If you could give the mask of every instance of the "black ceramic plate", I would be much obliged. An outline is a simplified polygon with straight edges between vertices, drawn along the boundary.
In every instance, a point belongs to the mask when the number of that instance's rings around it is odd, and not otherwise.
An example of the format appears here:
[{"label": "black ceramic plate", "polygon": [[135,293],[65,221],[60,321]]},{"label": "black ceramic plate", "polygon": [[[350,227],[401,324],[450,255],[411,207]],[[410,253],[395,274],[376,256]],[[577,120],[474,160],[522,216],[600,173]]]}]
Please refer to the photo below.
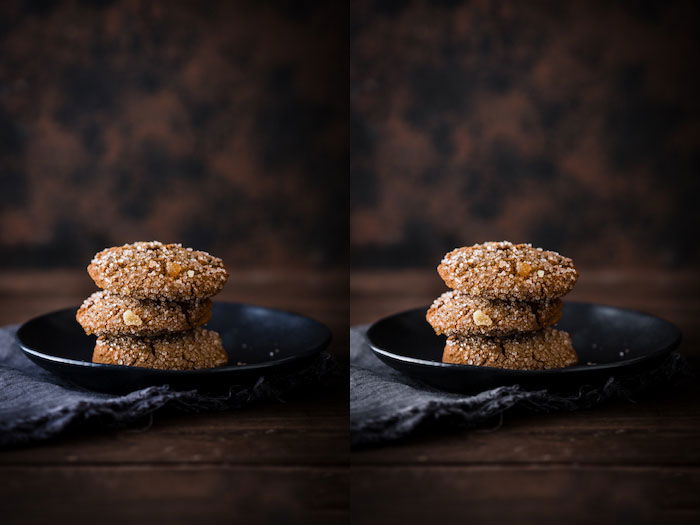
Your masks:
[{"label": "black ceramic plate", "polygon": [[220,333],[225,348],[229,355],[229,364],[221,367],[189,371],[172,371],[91,363],[91,357],[96,337],[86,335],[75,319],[76,308],[64,309],[37,317],[23,324],[17,332],[17,339],[21,348],[30,359],[42,367],[80,386],[98,391],[115,392],[130,391],[148,386],[167,384],[179,389],[194,388],[216,390],[236,384],[245,384],[264,374],[275,373],[300,367],[312,361],[330,343],[331,333],[326,326],[310,318],[284,311],[242,304],[226,303],[214,303],[212,318],[206,327]]},{"label": "black ceramic plate", "polygon": [[659,363],[680,343],[681,332],[671,323],[651,315],[631,310],[596,304],[576,303],[565,303],[563,315],[557,327],[570,333],[580,360],[580,365],[558,369],[535,371],[506,370],[497,368],[441,363],[445,337],[436,335],[425,319],[426,307],[395,314],[372,324],[367,333],[367,340],[374,353],[386,364],[414,378],[439,389],[460,392],[476,392],[501,386],[518,384],[529,389],[571,390],[586,384],[596,384],[614,375],[631,374]]}]

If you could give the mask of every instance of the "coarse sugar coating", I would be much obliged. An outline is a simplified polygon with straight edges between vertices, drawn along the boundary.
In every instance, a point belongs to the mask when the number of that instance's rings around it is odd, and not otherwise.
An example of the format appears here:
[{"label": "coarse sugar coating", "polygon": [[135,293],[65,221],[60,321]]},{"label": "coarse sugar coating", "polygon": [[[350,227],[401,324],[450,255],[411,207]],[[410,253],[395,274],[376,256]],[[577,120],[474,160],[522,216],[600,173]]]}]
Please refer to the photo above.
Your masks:
[{"label": "coarse sugar coating", "polygon": [[196,299],[192,301],[160,301],[148,299],[139,299],[118,295],[108,291],[97,291],[87,298],[77,312],[76,319],[87,334],[111,335],[155,336],[173,332],[181,332],[203,325],[210,319],[212,304],[209,299]]},{"label": "coarse sugar coating", "polygon": [[157,337],[143,338],[128,336],[98,337],[93,354],[93,362],[100,363],[159,369],[180,370],[211,368],[228,364],[228,355],[223,347],[219,333],[201,328],[195,328],[194,330]]},{"label": "coarse sugar coating", "polygon": [[521,332],[536,331],[552,325],[560,320],[562,309],[562,301],[557,299],[534,302],[494,300],[470,296],[455,290],[444,293],[434,301],[426,315],[426,319],[438,335],[465,335],[478,334],[488,336],[503,336]]},{"label": "coarse sugar coating", "polygon": [[166,244],[156,241],[135,243],[106,249],[96,254],[88,268],[88,273],[99,287],[120,295],[141,299],[184,301],[208,298],[220,292],[229,277],[222,260],[202,251],[197,251],[178,244]]},{"label": "coarse sugar coating", "polygon": [[456,249],[446,254],[438,267],[438,272],[449,287],[473,296],[491,299],[533,301],[558,298],[568,293],[575,285],[578,275],[572,260],[552,251],[546,251],[527,244],[513,244],[506,241],[485,243]]},{"label": "coarse sugar coating", "polygon": [[443,354],[443,362],[447,363],[494,367],[499,368],[529,370],[560,368],[573,365],[578,362],[578,357],[572,345],[571,339],[568,333],[551,328],[547,328],[541,331],[522,334],[510,337],[493,338],[478,336],[448,337]]}]

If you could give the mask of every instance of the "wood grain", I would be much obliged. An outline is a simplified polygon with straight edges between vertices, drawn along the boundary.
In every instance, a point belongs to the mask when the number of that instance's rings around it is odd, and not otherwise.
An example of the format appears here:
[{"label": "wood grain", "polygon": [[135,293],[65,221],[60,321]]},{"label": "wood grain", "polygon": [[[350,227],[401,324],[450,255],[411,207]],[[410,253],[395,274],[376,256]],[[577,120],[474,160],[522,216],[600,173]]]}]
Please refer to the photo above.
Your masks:
[{"label": "wood grain", "polygon": [[700,444],[698,440],[700,425],[700,396],[696,387],[687,387],[656,400],[645,400],[635,403],[616,401],[597,408],[578,412],[551,414],[507,413],[502,420],[496,420],[471,431],[447,430],[440,434],[422,435],[390,447],[370,448],[354,454],[353,464],[390,465],[482,465],[493,464],[516,465],[546,464],[605,465],[677,465],[700,464]]},{"label": "wood grain", "polygon": [[[38,446],[0,452],[0,476],[9,481],[0,496],[4,522],[39,523],[49,514],[61,521],[99,515],[108,522],[151,522],[159,516],[172,523],[191,522],[197,517],[209,523],[232,522],[233,516],[291,522],[324,522],[347,519],[350,483],[353,523],[390,523],[438,520],[445,522],[500,523],[516,520],[522,523],[657,522],[690,523],[699,518],[700,388],[694,384],[634,403],[619,401],[586,411],[545,415],[513,414],[475,430],[455,430],[420,436],[393,446],[352,452],[352,474],[348,474],[347,391],[344,383],[319,396],[306,394],[285,404],[267,403],[233,412],[193,415],[163,413],[130,429],[78,432]],[[601,273],[581,280],[573,298],[648,310],[677,322],[687,336],[681,350],[697,362],[695,317],[700,309],[696,300],[697,278],[691,275]],[[285,275],[260,273],[241,276],[241,286],[227,289],[222,297],[311,313],[334,328],[334,354],[347,355],[345,332],[348,304],[341,299],[348,282],[341,275]],[[362,273],[353,277],[352,315],[355,322],[366,322],[398,310],[427,303],[444,288],[430,272]],[[48,309],[49,302],[57,308],[75,304],[93,288],[78,272],[58,272],[54,274],[5,274],[0,277],[0,321],[17,322]]]},{"label": "wood grain", "polygon": [[525,523],[559,525],[563,523],[585,524],[596,523],[696,523],[700,516],[697,493],[700,488],[700,470],[694,467],[653,467],[527,466],[508,466],[500,465],[469,467],[458,466],[384,467],[353,466],[351,481],[353,523],[374,524],[398,523],[483,524]]},{"label": "wood grain", "polygon": [[138,464],[146,461],[150,464],[215,464],[219,463],[245,465],[337,465],[345,462],[348,449],[347,410],[341,390],[336,388],[331,397],[322,399],[308,395],[287,400],[282,411],[277,403],[266,403],[236,411],[207,414],[158,414],[152,420],[147,418],[131,428],[74,433],[38,447],[21,447],[0,456],[0,467],[7,465],[73,465],[80,464],[103,465]]},{"label": "wood grain", "polygon": [[[229,412],[202,414],[160,412],[127,428],[94,430],[75,429],[50,442],[0,451],[0,475],[4,481],[0,496],[0,523],[88,522],[115,523],[232,523],[244,519],[248,522],[326,523],[332,520],[348,520],[348,409],[347,376],[342,373],[329,389],[304,393],[276,402],[266,402]],[[284,273],[237,272],[218,299],[251,303],[301,312],[329,325],[334,337],[330,350],[342,365],[347,362],[347,278],[344,272]],[[58,270],[46,272],[17,272],[0,274],[0,324],[17,323],[50,310],[78,305],[95,287],[83,271]]]},{"label": "wood grain", "polygon": [[[589,410],[549,414],[509,413],[476,429],[443,429],[439,432],[426,433],[389,446],[356,450],[351,453],[351,494],[353,522],[366,524],[423,523],[618,523],[694,523],[700,519],[700,385],[694,380],[678,388],[649,395],[634,402],[616,401]],[[584,271],[573,293],[566,299],[597,302],[647,311],[676,322],[685,335],[680,350],[696,366],[700,361],[700,333],[696,321],[700,316],[700,276],[690,273],[671,273]],[[446,288],[434,271],[409,270],[397,272],[363,272],[354,274],[351,283],[351,323],[367,323],[394,312],[428,304]]]},{"label": "wood grain", "polygon": [[220,465],[190,466],[165,466],[146,464],[141,465],[111,466],[68,466],[6,467],[1,470],[4,479],[2,507],[3,524],[46,523],[50,517],[51,523],[103,523],[108,524],[147,523],[189,524],[196,523],[216,524],[245,523],[326,523],[347,518],[347,467],[293,467],[275,466],[259,467]]}]

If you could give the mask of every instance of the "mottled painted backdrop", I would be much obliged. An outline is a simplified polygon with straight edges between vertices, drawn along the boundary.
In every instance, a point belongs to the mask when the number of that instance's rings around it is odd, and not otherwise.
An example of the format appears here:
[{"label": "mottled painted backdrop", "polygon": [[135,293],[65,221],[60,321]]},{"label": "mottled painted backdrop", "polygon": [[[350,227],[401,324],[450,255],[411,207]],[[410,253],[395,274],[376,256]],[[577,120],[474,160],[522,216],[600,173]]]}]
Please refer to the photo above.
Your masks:
[{"label": "mottled painted backdrop", "polygon": [[347,159],[348,13],[343,3],[260,1],[16,1],[0,3],[0,267],[82,266],[101,247],[141,239],[177,240],[224,257],[230,266],[311,268],[347,264]]},{"label": "mottled painted backdrop", "polygon": [[586,266],[678,267],[698,265],[700,170],[700,2],[518,1],[364,1],[354,2],[351,17],[351,174],[352,194],[351,233],[353,268],[379,267],[434,266],[446,249],[491,239],[528,241],[564,252]]}]

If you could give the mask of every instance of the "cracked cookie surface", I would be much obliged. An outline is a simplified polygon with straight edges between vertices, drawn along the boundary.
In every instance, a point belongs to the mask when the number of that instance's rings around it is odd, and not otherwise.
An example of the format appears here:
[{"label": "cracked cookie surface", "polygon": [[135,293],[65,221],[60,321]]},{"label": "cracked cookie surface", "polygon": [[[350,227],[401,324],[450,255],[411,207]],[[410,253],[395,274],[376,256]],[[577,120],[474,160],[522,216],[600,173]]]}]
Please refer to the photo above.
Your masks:
[{"label": "cracked cookie surface", "polygon": [[186,301],[208,298],[220,292],[229,277],[222,260],[205,252],[186,248],[179,244],[166,244],[156,241],[135,243],[106,249],[96,254],[87,269],[89,274],[98,287],[120,295],[141,299],[155,299],[175,301]]},{"label": "cracked cookie surface", "polygon": [[426,315],[426,319],[438,335],[463,335],[476,334],[488,336],[498,336],[511,335],[515,333],[536,331],[552,325],[560,320],[562,309],[562,302],[558,299],[535,302],[492,300],[470,296],[458,291],[450,291],[444,293],[434,301]]},{"label": "cracked cookie surface", "polygon": [[437,269],[439,274],[449,287],[472,296],[491,299],[531,301],[539,301],[558,298],[568,293],[574,286],[579,277],[572,260],[554,252],[536,248],[529,244],[515,244],[505,241],[501,242],[488,242],[467,247],[458,248],[446,254]]},{"label": "cracked cookie surface", "polygon": [[93,353],[93,362],[98,363],[161,369],[178,370],[185,370],[211,368],[227,364],[228,356],[223,347],[221,339],[217,332],[200,328],[189,331],[157,337],[141,338],[129,336],[106,336],[98,337]]},{"label": "cracked cookie surface", "polygon": [[551,328],[547,328],[541,331],[522,334],[510,337],[493,338],[477,336],[454,337],[448,337],[443,354],[443,362],[447,363],[494,367],[499,368],[529,370],[560,368],[573,365],[578,362],[578,357],[572,345],[571,339],[568,333]]},{"label": "cracked cookie surface", "polygon": [[87,334],[107,335],[155,336],[175,332],[185,331],[203,325],[210,319],[212,304],[209,299],[198,299],[180,302],[170,301],[162,301],[121,296],[108,291],[98,291],[87,298],[77,312],[76,319]]}]

